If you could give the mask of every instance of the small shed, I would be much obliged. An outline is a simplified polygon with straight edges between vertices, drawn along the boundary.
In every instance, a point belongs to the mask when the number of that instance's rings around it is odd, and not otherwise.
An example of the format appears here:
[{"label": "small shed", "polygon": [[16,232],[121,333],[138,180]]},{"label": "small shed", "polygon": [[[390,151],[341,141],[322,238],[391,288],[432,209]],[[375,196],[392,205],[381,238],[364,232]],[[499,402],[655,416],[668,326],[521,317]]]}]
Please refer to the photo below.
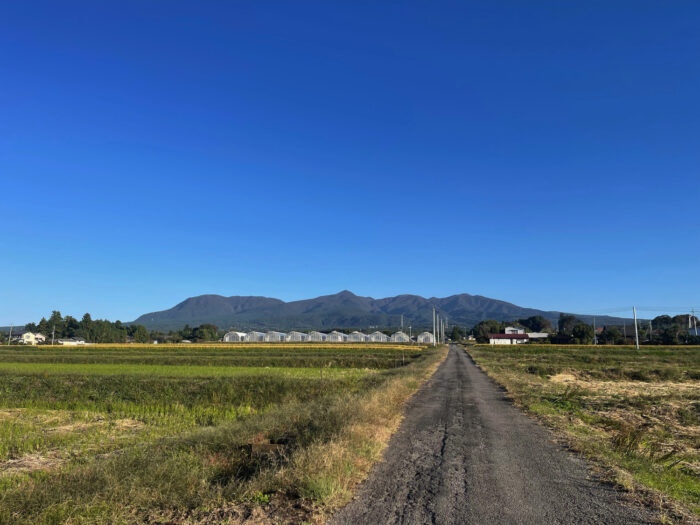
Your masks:
[{"label": "small shed", "polygon": [[526,334],[489,334],[489,343],[493,345],[506,345],[527,343],[530,337]]},{"label": "small shed", "polygon": [[391,340],[392,342],[401,343],[409,343],[410,341],[410,337],[402,331],[398,331],[391,336]]},{"label": "small shed", "polygon": [[423,332],[417,336],[417,341],[418,343],[427,344],[432,344],[436,341],[432,333],[425,331],[427,332]]},{"label": "small shed", "polygon": [[223,340],[225,342],[242,342],[246,341],[246,333],[242,332],[233,331],[229,331],[224,335]]},{"label": "small shed", "polygon": [[388,336],[382,332],[378,331],[374,332],[368,336],[370,342],[389,342],[389,336]]}]

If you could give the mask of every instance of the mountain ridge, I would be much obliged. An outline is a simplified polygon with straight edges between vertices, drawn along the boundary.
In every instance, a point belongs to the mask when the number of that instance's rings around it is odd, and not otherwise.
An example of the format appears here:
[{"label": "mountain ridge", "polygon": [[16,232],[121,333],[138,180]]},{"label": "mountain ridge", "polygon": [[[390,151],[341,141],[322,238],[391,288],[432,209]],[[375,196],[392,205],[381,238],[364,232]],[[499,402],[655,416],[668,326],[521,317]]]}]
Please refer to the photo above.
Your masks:
[{"label": "mountain ridge", "polygon": [[[168,330],[208,323],[214,324],[221,328],[299,330],[341,328],[398,327],[403,314],[405,326],[411,325],[416,329],[429,327],[432,323],[432,309],[434,305],[453,324],[470,327],[484,319],[507,321],[538,315],[545,317],[555,324],[561,312],[522,307],[508,302],[479,295],[457,294],[442,298],[405,294],[377,299],[356,295],[346,289],[335,294],[325,295],[314,298],[286,302],[279,299],[260,296],[225,296],[214,294],[206,294],[188,298],[169,309],[143,314],[130,324],[142,324],[151,329]],[[598,325],[618,323],[624,319],[605,316],[596,316]],[[573,314],[589,324],[594,316],[582,314]]]}]

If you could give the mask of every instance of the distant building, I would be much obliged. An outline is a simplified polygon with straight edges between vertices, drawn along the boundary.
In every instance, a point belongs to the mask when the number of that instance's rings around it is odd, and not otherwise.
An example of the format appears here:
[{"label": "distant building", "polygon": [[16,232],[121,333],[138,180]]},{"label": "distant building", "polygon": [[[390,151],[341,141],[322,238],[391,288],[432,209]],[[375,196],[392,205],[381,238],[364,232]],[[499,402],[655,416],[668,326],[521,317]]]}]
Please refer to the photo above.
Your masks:
[{"label": "distant building", "polygon": [[242,342],[246,341],[246,333],[234,331],[230,331],[225,334],[223,338],[223,342]]},{"label": "distant building", "polygon": [[509,326],[504,329],[504,333],[507,334],[525,334],[525,329],[520,327],[517,327]]},{"label": "distant building", "polygon": [[529,339],[532,340],[540,339],[544,339],[548,338],[550,334],[548,333],[533,332],[531,333],[527,333]]},{"label": "distant building", "polygon": [[79,338],[68,338],[64,339],[58,339],[57,342],[60,345],[68,346],[72,346],[85,345],[86,343],[85,339]]},{"label": "distant building", "polygon": [[296,331],[292,331],[287,334],[286,339],[287,342],[304,342],[308,340],[309,340],[309,335],[301,332]]},{"label": "distant building", "polygon": [[402,331],[398,331],[391,336],[391,340],[392,342],[403,343],[409,343],[411,340],[409,336],[403,332]]},{"label": "distant building", "polygon": [[12,342],[16,344],[30,345],[34,345],[46,342],[45,341],[45,336],[39,333],[25,332],[21,332],[12,336]]},{"label": "distant building", "polygon": [[316,331],[313,331],[308,334],[308,341],[313,342],[325,342],[327,338],[327,334]]},{"label": "distant building", "polygon": [[529,339],[527,334],[512,333],[514,334],[489,334],[489,343],[493,345],[505,345],[527,343]]},{"label": "distant building", "polygon": [[346,342],[348,339],[348,335],[337,331],[333,331],[327,335],[327,342]]},{"label": "distant building", "polygon": [[265,335],[264,337],[264,341],[267,342],[284,342],[286,339],[286,334],[281,332],[272,331],[268,331]]},{"label": "distant building", "polygon": [[354,331],[349,335],[348,340],[350,342],[365,342],[369,341],[369,337],[368,335],[358,331]]},{"label": "distant building", "polygon": [[417,341],[418,343],[427,344],[432,344],[436,341],[432,333],[426,331],[422,333],[417,336]]},{"label": "distant building", "polygon": [[389,342],[390,338],[385,334],[384,333],[379,331],[376,331],[369,335],[369,341],[372,342]]},{"label": "distant building", "polygon": [[246,342],[263,342],[265,339],[265,334],[261,332],[252,331],[247,333],[246,334],[245,338]]}]

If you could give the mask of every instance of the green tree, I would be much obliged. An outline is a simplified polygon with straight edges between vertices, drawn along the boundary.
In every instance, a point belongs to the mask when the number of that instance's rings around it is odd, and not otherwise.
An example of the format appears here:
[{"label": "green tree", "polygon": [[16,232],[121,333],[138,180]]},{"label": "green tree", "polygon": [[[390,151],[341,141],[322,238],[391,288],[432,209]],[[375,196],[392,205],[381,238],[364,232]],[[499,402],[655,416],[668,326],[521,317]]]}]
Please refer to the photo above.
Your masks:
[{"label": "green tree", "polygon": [[620,331],[617,327],[613,326],[605,326],[599,337],[601,343],[606,344],[620,344],[622,340],[622,335]]},{"label": "green tree", "polygon": [[584,323],[580,323],[573,328],[572,332],[573,340],[575,344],[592,344],[594,333],[593,328],[589,325]]},{"label": "green tree", "polygon": [[135,325],[132,333],[132,337],[134,342],[141,343],[147,343],[150,339],[148,331],[143,325]]},{"label": "green tree", "polygon": [[480,343],[488,343],[488,334],[493,333],[500,333],[502,329],[502,323],[498,321],[494,320],[485,320],[480,322],[473,327],[472,332],[476,339]]},{"label": "green tree", "polygon": [[560,334],[568,335],[572,335],[574,328],[582,322],[573,315],[561,313],[558,322],[558,329]]},{"label": "green tree", "polygon": [[455,341],[460,340],[464,338],[466,334],[465,330],[463,328],[456,325],[453,325],[453,326],[448,336],[451,340]]},{"label": "green tree", "polygon": [[549,320],[539,315],[535,315],[537,316],[532,316],[525,319],[520,319],[518,322],[532,332],[543,332],[551,330],[552,324]]}]

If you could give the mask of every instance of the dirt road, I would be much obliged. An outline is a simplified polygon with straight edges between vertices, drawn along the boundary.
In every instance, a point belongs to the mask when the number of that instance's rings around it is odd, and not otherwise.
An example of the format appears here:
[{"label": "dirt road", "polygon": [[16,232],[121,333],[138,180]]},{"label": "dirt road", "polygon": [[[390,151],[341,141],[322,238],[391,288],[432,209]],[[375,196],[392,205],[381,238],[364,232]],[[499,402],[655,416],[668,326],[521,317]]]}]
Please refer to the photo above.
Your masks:
[{"label": "dirt road", "polygon": [[410,401],[402,425],[386,450],[385,460],[375,467],[353,501],[334,517],[335,524],[532,524],[625,524],[656,523],[646,510],[624,505],[617,490],[590,478],[584,462],[551,441],[552,437],[547,430],[526,417],[505,398],[502,391],[478,368],[461,348],[454,346],[435,374]]}]

